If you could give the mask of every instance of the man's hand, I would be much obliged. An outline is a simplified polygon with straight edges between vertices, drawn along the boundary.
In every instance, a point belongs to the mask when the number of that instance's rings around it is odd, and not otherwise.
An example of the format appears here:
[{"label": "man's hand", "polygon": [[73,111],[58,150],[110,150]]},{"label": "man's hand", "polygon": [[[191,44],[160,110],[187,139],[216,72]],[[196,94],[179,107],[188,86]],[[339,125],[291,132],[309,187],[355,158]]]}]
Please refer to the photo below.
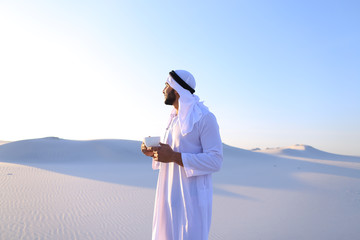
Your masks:
[{"label": "man's hand", "polygon": [[180,165],[180,166],[184,166],[183,165],[181,157],[181,153],[177,152],[174,152],[171,147],[167,144],[164,144],[160,143],[160,148],[159,146],[156,150],[155,148],[154,151],[153,159],[156,161],[167,163],[174,162]]},{"label": "man's hand", "polygon": [[158,149],[156,148],[157,149],[150,147],[146,147],[146,146],[144,142],[142,142],[141,149],[142,153],[146,155],[146,156],[153,157],[154,157],[154,150]]}]

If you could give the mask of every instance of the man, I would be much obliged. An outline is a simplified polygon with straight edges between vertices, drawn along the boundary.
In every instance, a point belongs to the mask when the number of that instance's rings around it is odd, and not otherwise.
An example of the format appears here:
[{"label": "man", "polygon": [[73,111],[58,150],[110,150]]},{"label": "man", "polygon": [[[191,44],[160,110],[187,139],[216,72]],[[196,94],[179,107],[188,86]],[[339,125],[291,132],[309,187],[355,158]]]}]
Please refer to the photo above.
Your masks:
[{"label": "man", "polygon": [[163,93],[165,98],[165,104],[174,106],[163,141],[158,148],[147,148],[143,142],[141,149],[144,154],[153,158],[153,170],[159,170],[153,219],[152,240],[201,240],[208,239],[212,212],[212,173],[219,170],[223,160],[222,143],[219,132],[219,128],[215,117],[202,102],[199,102],[199,97],[193,94],[196,85],[194,77],[189,72],[182,70],[177,70],[169,73]]}]

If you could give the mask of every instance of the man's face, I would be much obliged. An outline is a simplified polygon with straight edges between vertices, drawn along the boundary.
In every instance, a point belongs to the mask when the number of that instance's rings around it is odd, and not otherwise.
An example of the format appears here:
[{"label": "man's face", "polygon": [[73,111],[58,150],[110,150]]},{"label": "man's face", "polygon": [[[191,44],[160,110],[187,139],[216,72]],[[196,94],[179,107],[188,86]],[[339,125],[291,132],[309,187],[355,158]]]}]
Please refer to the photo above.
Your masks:
[{"label": "man's face", "polygon": [[163,88],[163,92],[165,99],[165,101],[164,101],[166,105],[173,105],[176,100],[175,90],[167,83],[164,85],[166,85],[164,89]]}]

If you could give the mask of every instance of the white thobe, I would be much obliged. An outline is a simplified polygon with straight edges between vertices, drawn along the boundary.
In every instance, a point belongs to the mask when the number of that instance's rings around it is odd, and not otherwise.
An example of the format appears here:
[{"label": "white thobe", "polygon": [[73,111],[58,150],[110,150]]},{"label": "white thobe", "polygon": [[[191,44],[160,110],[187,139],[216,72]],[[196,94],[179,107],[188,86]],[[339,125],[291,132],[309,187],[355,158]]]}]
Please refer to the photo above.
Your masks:
[{"label": "white thobe", "polygon": [[219,128],[215,117],[211,112],[207,112],[194,126],[192,131],[183,137],[180,131],[178,117],[173,115],[170,123],[168,127],[163,141],[171,146],[174,151],[181,153],[182,160],[184,167],[174,163],[161,163],[153,160],[153,169],[159,169],[153,220],[152,240],[204,240],[208,238],[210,227],[212,211],[212,173],[218,171],[222,164],[223,158],[222,143],[219,132]]}]

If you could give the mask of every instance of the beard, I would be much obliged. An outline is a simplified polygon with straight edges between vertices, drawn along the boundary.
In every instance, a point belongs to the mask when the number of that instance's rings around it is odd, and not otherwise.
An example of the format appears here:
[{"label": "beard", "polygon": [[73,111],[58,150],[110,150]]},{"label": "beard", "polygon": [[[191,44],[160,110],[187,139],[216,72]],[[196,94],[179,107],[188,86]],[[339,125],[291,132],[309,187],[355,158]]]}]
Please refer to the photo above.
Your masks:
[{"label": "beard", "polygon": [[166,95],[165,102],[166,105],[173,105],[176,99],[175,90],[173,89],[168,93],[170,94]]}]

